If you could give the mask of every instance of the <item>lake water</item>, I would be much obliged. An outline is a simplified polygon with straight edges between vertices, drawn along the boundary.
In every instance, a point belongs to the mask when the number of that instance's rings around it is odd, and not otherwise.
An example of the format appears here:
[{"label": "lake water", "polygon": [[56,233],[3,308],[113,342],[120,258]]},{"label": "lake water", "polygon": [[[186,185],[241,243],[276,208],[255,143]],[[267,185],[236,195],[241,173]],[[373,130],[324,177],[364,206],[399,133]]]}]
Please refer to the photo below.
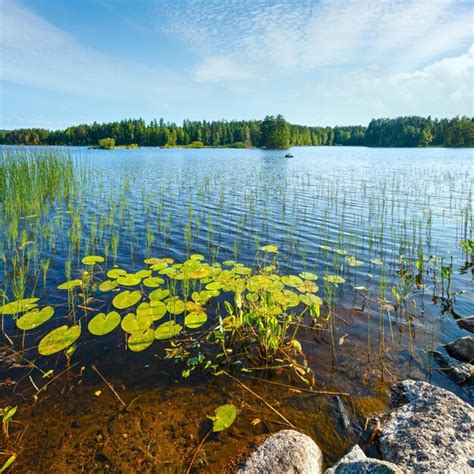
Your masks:
[{"label": "lake water", "polygon": [[[346,280],[335,289],[335,360],[327,335],[307,329],[301,340],[319,389],[349,392],[358,400],[360,413],[370,413],[385,404],[388,383],[408,376],[430,380],[468,398],[466,393],[437,368],[428,355],[429,350],[464,334],[454,319],[474,314],[474,285],[471,270],[461,271],[468,258],[459,244],[462,239],[473,239],[473,217],[474,151],[469,149],[373,149],[358,147],[297,147],[290,150],[294,158],[285,158],[286,151],[226,149],[149,149],[104,151],[79,148],[58,148],[74,157],[77,169],[87,168],[86,188],[75,196],[71,214],[59,203],[48,213],[49,237],[45,237],[33,218],[21,222],[42,255],[51,258],[47,287],[42,297],[58,308],[56,318],[48,323],[50,329],[59,324],[64,295],[56,286],[65,281],[65,264],[68,253],[72,256],[70,229],[80,221],[81,255],[72,255],[73,277],[79,276],[80,260],[86,254],[108,255],[109,268],[115,263],[129,271],[142,268],[145,257],[170,257],[180,262],[197,252],[213,263],[234,260],[255,268],[265,262],[260,247],[270,243],[278,246],[279,274],[298,274],[305,271],[319,275],[320,297],[325,299],[323,276],[337,274]],[[212,413],[212,405],[236,396],[228,383],[211,381],[197,376],[177,383],[181,367],[163,358],[163,343],[157,342],[140,354],[125,353],[123,338],[117,331],[99,343],[92,336],[82,338],[77,350],[78,367],[95,363],[115,385],[127,387],[127,393],[147,400],[140,410],[147,410],[154,402],[164,411],[163,400],[175,397],[183,407],[200,406]],[[326,399],[306,398],[289,393],[281,400],[281,388],[250,379],[248,383],[271,401],[321,445],[330,463],[357,438],[342,431],[336,406]],[[272,418],[254,427],[250,422],[258,413],[242,409],[245,414],[235,429],[240,431],[212,441],[218,451],[227,442],[232,455],[242,445],[234,439],[247,440],[256,435],[279,428]],[[103,406],[89,393],[100,381],[86,370],[84,381],[74,392],[97,418],[106,417],[114,396]],[[30,335],[28,357],[43,367],[58,370],[65,364],[59,357],[39,358],[34,350],[44,330]],[[396,302],[392,287],[399,293],[406,291],[406,302],[412,316],[409,321],[395,312]],[[459,294],[446,298],[440,267],[452,265],[451,292]],[[177,459],[194,446],[192,442],[170,455],[171,465],[178,466]],[[173,425],[179,407],[173,406],[165,420]],[[414,272],[409,288],[400,281],[407,272]],[[222,456],[210,455],[211,466],[222,465]],[[5,319],[6,330],[14,337],[14,321]],[[199,417],[194,415],[181,423],[192,423],[198,424]],[[223,393],[208,397],[210,387]],[[2,223],[0,234],[5,235],[9,223]],[[42,416],[46,417],[50,407],[45,403]],[[5,244],[2,251],[8,255],[11,249]],[[161,399],[153,398],[158,386]],[[162,434],[162,443],[173,439]],[[423,272],[415,265],[421,260]],[[30,148],[33,154],[42,147]],[[8,262],[4,276],[8,279]]]}]

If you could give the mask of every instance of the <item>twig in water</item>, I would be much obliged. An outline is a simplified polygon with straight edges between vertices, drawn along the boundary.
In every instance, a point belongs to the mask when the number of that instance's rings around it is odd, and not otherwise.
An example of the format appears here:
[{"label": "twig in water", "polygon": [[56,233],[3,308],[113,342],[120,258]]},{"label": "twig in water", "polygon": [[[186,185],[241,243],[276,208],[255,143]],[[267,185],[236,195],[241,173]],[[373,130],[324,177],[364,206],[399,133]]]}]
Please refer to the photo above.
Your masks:
[{"label": "twig in water", "polygon": [[91,367],[100,377],[106,384],[122,405],[122,406],[127,407],[126,403],[125,403],[116,391],[112,385],[113,384],[110,384],[100,372],[95,365],[94,363]]},{"label": "twig in water", "polygon": [[191,460],[188,468],[186,472],[186,474],[189,474],[194,463],[196,458],[197,454],[200,450],[205,441],[211,433],[212,431],[212,427],[203,438],[195,451]]}]

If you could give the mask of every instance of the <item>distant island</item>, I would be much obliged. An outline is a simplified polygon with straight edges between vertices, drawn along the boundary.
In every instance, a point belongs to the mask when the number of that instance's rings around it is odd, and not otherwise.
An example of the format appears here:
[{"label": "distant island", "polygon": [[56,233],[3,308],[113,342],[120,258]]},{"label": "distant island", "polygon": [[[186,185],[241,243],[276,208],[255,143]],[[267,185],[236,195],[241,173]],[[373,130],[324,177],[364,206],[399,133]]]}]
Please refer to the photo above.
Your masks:
[{"label": "distant island", "polygon": [[158,147],[187,147],[196,148],[209,147],[260,148],[285,149],[294,146],[328,146],[332,145],[382,147],[425,147],[434,146],[457,147],[474,147],[474,118],[460,117],[449,119],[435,119],[415,116],[374,119],[366,126],[347,126],[323,127],[289,124],[282,115],[268,116],[261,120],[225,121],[195,121],[185,120],[182,125],[166,122],[162,119],[147,123],[142,119],[131,119],[118,122],[85,124],[54,131],[38,128],[7,130],[0,131],[0,144],[15,145],[47,145],[88,146],[108,149],[119,148],[134,148],[143,146]]}]

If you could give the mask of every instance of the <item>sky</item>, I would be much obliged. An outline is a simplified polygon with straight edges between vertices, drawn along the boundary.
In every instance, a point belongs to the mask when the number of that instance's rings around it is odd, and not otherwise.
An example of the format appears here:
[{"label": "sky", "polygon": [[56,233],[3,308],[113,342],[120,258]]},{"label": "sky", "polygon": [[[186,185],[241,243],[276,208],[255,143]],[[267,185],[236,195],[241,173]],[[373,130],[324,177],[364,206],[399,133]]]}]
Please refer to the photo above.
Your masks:
[{"label": "sky", "polygon": [[159,118],[180,123],[183,119],[257,119],[282,113],[289,122],[310,125],[333,125],[367,124],[371,118],[419,115],[437,117],[474,116],[474,0],[20,0],[0,0],[0,129],[39,127],[55,129],[81,123],[106,122],[130,118]]}]

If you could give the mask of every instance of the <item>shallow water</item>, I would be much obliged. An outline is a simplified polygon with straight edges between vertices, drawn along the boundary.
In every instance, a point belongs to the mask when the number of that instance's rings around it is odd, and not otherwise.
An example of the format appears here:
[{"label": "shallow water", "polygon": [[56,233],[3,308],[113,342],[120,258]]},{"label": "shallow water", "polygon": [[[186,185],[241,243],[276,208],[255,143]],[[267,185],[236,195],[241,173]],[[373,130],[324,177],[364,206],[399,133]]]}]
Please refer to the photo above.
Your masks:
[{"label": "shallow water", "polygon": [[[322,275],[341,271],[346,281],[336,291],[336,350],[333,358],[328,333],[306,329],[300,338],[316,378],[316,389],[351,393],[357,406],[353,433],[341,426],[340,411],[334,397],[306,395],[263,381],[250,379],[245,382],[281,411],[295,426],[311,435],[323,449],[327,463],[333,462],[359,440],[364,416],[381,410],[386,406],[388,385],[395,380],[409,377],[426,379],[451,389],[467,400],[470,395],[435,368],[426,351],[465,333],[456,325],[452,311],[444,311],[440,301],[433,303],[433,283],[426,278],[424,290],[409,297],[417,301],[411,336],[406,321],[391,311],[380,311],[376,303],[369,310],[353,287],[366,286],[375,300],[380,294],[380,280],[384,280],[385,298],[392,302],[391,288],[399,283],[400,254],[409,262],[435,255],[453,263],[453,290],[465,292],[454,299],[454,314],[463,317],[474,313],[473,278],[458,271],[466,259],[458,241],[472,237],[472,191],[474,172],[474,151],[466,149],[378,149],[337,147],[291,148],[294,158],[283,158],[286,152],[271,150],[189,149],[89,150],[85,148],[63,148],[75,158],[77,167],[86,166],[91,171],[86,192],[75,203],[82,225],[82,244],[88,253],[101,255],[113,232],[120,237],[115,262],[128,270],[143,268],[143,259],[151,255],[183,261],[191,253],[202,253],[209,261],[233,259],[253,267],[262,263],[255,258],[258,247],[271,243],[279,246],[280,274],[296,274],[304,270],[320,275],[320,296],[324,299]],[[47,420],[53,405],[62,413],[49,437],[56,440],[59,432],[74,438],[77,424],[98,425],[81,442],[86,454],[94,459],[85,467],[92,470],[109,463],[117,469],[133,469],[136,460],[144,458],[139,468],[180,471],[183,457],[189,458],[197,444],[197,425],[218,405],[232,398],[243,411],[238,424],[209,445],[207,462],[216,470],[257,436],[282,428],[267,409],[236,384],[194,376],[183,383],[180,368],[163,359],[165,343],[157,341],[143,353],[133,354],[124,350],[123,337],[117,331],[102,339],[84,335],[76,351],[73,381],[59,380],[60,389],[69,384],[67,395],[55,394],[40,400],[38,408],[23,410],[25,423],[31,423],[27,441],[38,446],[22,459],[25,467],[32,458],[38,459],[41,438],[37,424]],[[159,436],[161,445],[194,434],[162,464],[155,465],[144,455],[130,454],[130,443],[124,443],[115,450],[96,458],[103,443],[93,439],[108,413],[117,409],[113,395],[89,368],[94,362],[116,387],[125,387],[122,394],[129,401],[139,396],[137,420],[149,420],[148,411],[156,404],[162,408],[165,400],[177,400],[168,409],[165,426],[173,426],[180,417],[182,434],[165,433],[159,419],[147,427],[150,439]],[[58,224],[53,244],[38,245],[51,259],[47,286],[42,296],[50,304],[64,304],[64,294],[55,288],[63,281],[71,218],[59,204],[47,219]],[[3,388],[4,400],[31,396],[34,391],[24,368],[3,369],[4,379],[15,381]],[[42,327],[27,338],[25,357],[44,368],[63,369],[64,357],[38,357],[35,346],[46,331]],[[362,262],[361,266],[349,267],[336,250],[343,250]],[[34,232],[34,224],[27,220],[22,222],[37,243],[43,238]],[[54,444],[59,463],[73,455]],[[93,239],[94,226],[107,216],[112,216]],[[6,331],[17,340],[12,320],[5,319]],[[48,330],[61,323],[62,312],[58,308],[56,320],[48,322]],[[113,438],[123,428],[120,424],[101,437]],[[196,411],[190,418],[182,414],[194,404]],[[78,413],[78,403],[96,416]],[[272,380],[289,384],[283,374]],[[381,266],[370,262],[376,258],[384,262]],[[92,395],[101,386],[104,395]],[[151,455],[163,457],[163,452],[151,451]],[[44,460],[43,469],[55,467]],[[263,420],[254,426],[251,422],[257,417]],[[110,252],[108,268],[115,260]],[[123,211],[110,212],[114,205]],[[39,386],[43,381],[32,373]],[[231,444],[230,452],[222,448]]]}]

